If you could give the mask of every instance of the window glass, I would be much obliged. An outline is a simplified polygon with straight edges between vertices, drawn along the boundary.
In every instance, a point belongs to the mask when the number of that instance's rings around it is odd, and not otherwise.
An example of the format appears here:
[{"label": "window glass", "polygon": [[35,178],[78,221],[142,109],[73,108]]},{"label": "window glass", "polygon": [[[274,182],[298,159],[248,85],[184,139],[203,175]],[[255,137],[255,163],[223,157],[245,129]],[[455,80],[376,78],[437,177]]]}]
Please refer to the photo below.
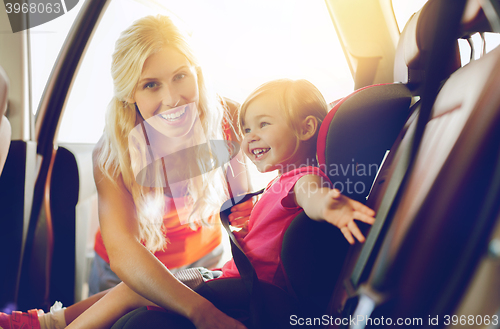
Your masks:
[{"label": "window glass", "polygon": [[[191,32],[194,46],[202,63],[205,73],[209,75],[217,92],[221,95],[241,103],[249,92],[265,81],[283,77],[308,79],[317,86],[329,103],[353,91],[353,81],[324,1],[280,0],[269,1],[219,0],[206,1],[200,0],[169,0],[158,3],[151,1],[120,0],[111,2],[86,53],[68,99],[58,138],[59,142],[95,143],[101,135],[104,125],[104,113],[112,94],[112,83],[110,75],[110,62],[114,44],[120,33],[136,19],[149,14],[161,13],[174,17]],[[47,59],[45,64],[34,64],[48,67],[52,65]]]},{"label": "window glass", "polygon": [[[483,33],[484,42],[482,36],[478,33],[476,33],[471,36],[470,40],[459,39],[459,44],[460,50],[462,67],[467,64],[472,60],[478,60],[482,55],[482,51],[484,46],[484,53],[488,53],[495,48],[500,44],[500,35],[496,33]],[[471,56],[472,52],[471,50],[473,46],[474,51],[473,56]]]},{"label": "window glass", "polygon": [[427,0],[392,0],[392,4],[394,13],[400,32],[404,29],[406,23],[412,15],[423,7]]},{"label": "window glass", "polygon": [[60,50],[70,29],[85,0],[80,0],[76,6],[65,14],[53,20],[38,26],[31,28],[27,30],[29,34],[30,59],[31,97],[31,111],[35,114],[38,109],[39,102],[51,72]]},{"label": "window glass", "polygon": [[[115,43],[120,33],[138,18],[148,15],[164,14],[174,18],[184,29],[190,32],[193,46],[205,72],[218,94],[241,103],[249,93],[261,84],[272,79],[280,78],[307,79],[317,86],[329,103],[353,91],[354,84],[325,3],[321,0],[306,1],[300,0],[210,0],[166,0],[162,1],[146,0],[115,0],[110,3],[86,52],[69,95],[57,138],[60,143],[96,143],[103,132],[105,110],[111,98],[113,90],[110,72],[111,58]],[[33,81],[33,105],[37,108],[44,87],[60,48],[84,0],[79,0],[79,6],[67,14],[32,31],[32,55]],[[263,183],[269,179],[262,176]]]}]

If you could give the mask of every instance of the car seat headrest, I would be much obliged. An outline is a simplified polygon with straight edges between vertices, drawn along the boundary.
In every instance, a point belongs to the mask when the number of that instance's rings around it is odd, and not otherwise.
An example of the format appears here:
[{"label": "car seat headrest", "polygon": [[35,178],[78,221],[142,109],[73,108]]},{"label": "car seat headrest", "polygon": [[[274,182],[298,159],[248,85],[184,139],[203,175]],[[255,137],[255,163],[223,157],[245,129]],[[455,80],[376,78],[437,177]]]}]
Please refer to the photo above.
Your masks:
[{"label": "car seat headrest", "polygon": [[335,188],[339,189],[342,193],[356,200],[365,202],[373,181],[386,151],[392,146],[408,117],[412,96],[406,85],[402,84],[382,84],[362,88],[336,102],[323,121],[318,134],[317,150],[318,164],[331,180]]},{"label": "car seat headrest", "polygon": [[492,32],[493,30],[490,23],[487,18],[483,9],[480,4],[478,0],[471,0],[467,1],[461,23],[461,37],[466,37],[478,32]]},{"label": "car seat headrest", "polygon": [[[438,9],[442,2],[435,0],[429,0],[420,11],[416,12],[409,20],[401,33],[396,51],[394,65],[394,81],[408,84],[410,89],[417,93],[425,75],[424,71],[428,54],[432,45],[433,40],[437,32],[436,29],[439,24]],[[461,66],[459,49],[457,41],[453,54],[449,61],[448,74],[452,73]]]}]

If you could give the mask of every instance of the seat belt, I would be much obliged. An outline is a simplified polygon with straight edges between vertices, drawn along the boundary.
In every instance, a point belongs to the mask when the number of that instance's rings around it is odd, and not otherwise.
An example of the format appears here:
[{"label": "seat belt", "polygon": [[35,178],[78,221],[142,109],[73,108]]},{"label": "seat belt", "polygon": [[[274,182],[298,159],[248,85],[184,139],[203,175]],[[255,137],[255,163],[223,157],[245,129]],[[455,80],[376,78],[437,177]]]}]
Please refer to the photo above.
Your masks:
[{"label": "seat belt", "polygon": [[261,326],[262,314],[263,296],[261,286],[255,270],[230,228],[229,216],[231,213],[231,207],[235,205],[246,201],[255,196],[264,192],[264,188],[259,191],[231,198],[224,203],[221,209],[223,209],[220,213],[220,218],[223,226],[226,230],[229,236],[231,245],[231,250],[234,261],[244,284],[250,296],[250,305],[249,309],[250,313],[250,317],[252,324],[255,329],[264,327]]},{"label": "seat belt", "polygon": [[412,170],[427,123],[430,119],[433,106],[439,90],[446,78],[447,59],[451,57],[465,4],[466,0],[442,0],[436,16],[441,18],[435,29],[440,32],[433,41],[432,46],[428,54],[428,58],[425,72],[424,87],[421,99],[421,104],[415,131],[410,140],[411,146],[403,149],[400,160],[395,164],[395,168],[377,213],[375,222],[372,227],[349,279],[345,283],[351,291],[356,291],[359,283],[365,280],[372,263],[375,259],[376,253],[382,242],[383,234],[389,227],[392,217]]}]

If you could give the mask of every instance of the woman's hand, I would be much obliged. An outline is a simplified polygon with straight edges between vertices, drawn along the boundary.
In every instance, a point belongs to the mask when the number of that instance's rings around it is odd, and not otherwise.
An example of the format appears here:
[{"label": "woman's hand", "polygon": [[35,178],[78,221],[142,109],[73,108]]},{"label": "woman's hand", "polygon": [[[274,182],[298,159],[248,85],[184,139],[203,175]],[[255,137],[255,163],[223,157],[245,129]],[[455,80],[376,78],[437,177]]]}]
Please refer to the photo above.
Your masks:
[{"label": "woman's hand", "polygon": [[228,217],[231,225],[232,226],[240,230],[234,232],[235,236],[239,239],[244,238],[248,232],[248,223],[251,212],[254,206],[254,201],[255,197],[246,201],[231,208],[231,213]]},{"label": "woman's hand", "polygon": [[190,318],[190,319],[196,327],[198,329],[246,329],[246,327],[240,322],[228,316],[222,312],[209,302],[205,303],[196,309],[194,316]]},{"label": "woman's hand", "polygon": [[339,228],[349,243],[354,245],[355,241],[354,237],[360,242],[364,242],[365,238],[354,220],[356,219],[369,224],[373,224],[375,220],[374,216],[375,212],[368,207],[341,194],[339,190],[335,189],[331,189],[328,193],[324,195],[322,214],[323,219]]}]

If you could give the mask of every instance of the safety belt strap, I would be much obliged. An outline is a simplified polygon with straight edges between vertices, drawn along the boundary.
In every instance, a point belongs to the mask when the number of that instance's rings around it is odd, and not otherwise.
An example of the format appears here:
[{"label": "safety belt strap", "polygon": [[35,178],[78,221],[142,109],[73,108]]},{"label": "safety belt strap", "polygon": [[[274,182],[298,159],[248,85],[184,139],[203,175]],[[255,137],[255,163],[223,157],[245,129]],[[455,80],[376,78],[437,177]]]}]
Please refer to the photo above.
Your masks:
[{"label": "safety belt strap", "polygon": [[262,193],[264,189],[259,190],[259,191],[232,198],[224,203],[222,207],[223,210],[220,213],[220,218],[222,223],[228,234],[230,239],[232,255],[241,277],[250,296],[250,315],[252,324],[254,328],[261,328],[262,308],[263,295],[255,269],[241,247],[232,231],[231,230],[228,216],[230,215],[232,206],[246,201],[253,197]]}]

